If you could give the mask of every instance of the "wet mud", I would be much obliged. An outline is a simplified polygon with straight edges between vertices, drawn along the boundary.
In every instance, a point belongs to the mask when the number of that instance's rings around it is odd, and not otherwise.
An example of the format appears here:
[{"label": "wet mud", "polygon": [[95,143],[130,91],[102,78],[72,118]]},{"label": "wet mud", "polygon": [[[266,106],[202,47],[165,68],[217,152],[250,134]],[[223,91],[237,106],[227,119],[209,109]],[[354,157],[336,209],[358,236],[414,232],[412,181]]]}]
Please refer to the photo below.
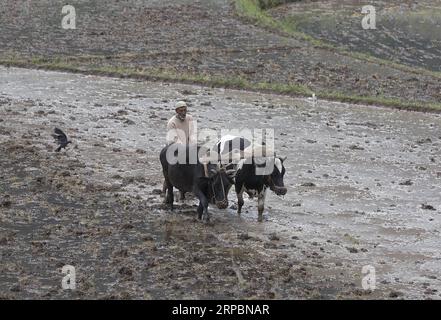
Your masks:
[{"label": "wet mud", "polygon": [[[65,30],[60,27],[63,16],[61,3],[59,7],[49,0],[32,1],[18,0],[4,0],[0,13],[0,26],[3,31],[0,35],[0,60],[24,63],[29,66],[39,65],[34,61],[43,61],[63,67],[63,63],[73,65],[78,70],[111,69],[124,73],[135,70],[154,76],[162,73],[193,78],[204,77],[241,80],[255,85],[260,83],[306,87],[315,92],[330,95],[340,94],[352,96],[402,100],[408,102],[439,103],[441,96],[441,82],[439,77],[422,72],[411,72],[385,64],[359,59],[283,34],[278,30],[267,30],[239,17],[231,0],[210,0],[192,1],[188,0],[146,1],[130,0],[122,2],[117,0],[76,0],[70,2],[77,10],[76,30]],[[301,31],[351,51],[357,51],[401,63],[439,71],[440,38],[431,31],[439,27],[438,6],[420,19],[419,10],[427,1],[421,2],[416,9],[406,9],[404,15],[396,15],[397,9],[383,1],[377,1],[378,6],[390,8],[384,12],[378,9],[378,30],[371,32],[361,29],[361,4],[353,1],[332,1],[306,2],[302,1],[270,10],[274,17],[282,19],[297,14],[294,18]],[[392,22],[388,16],[399,17]]]},{"label": "wet mud", "polygon": [[[175,84],[157,83],[1,67],[0,73],[0,297],[4,299],[85,299],[401,299],[439,299],[441,295],[440,270],[441,182],[441,116],[320,101],[315,106],[308,100],[275,95]],[[237,217],[235,189],[229,194],[230,208],[222,211],[210,206],[212,220],[208,225],[197,220],[196,201],[190,196],[172,212],[163,206],[160,191],[163,185],[158,153],[164,144],[166,121],[173,113],[173,104],[178,98],[189,102],[189,111],[198,121],[198,129],[274,128],[276,152],[285,157],[287,195],[282,198],[268,192],[263,223],[257,223],[257,200],[245,199],[242,217]],[[74,143],[58,154],[51,134],[55,126],[61,128]],[[76,271],[76,290],[63,290],[61,284],[64,265],[73,265]],[[376,287],[370,291],[362,288],[363,266],[375,267]]]}]

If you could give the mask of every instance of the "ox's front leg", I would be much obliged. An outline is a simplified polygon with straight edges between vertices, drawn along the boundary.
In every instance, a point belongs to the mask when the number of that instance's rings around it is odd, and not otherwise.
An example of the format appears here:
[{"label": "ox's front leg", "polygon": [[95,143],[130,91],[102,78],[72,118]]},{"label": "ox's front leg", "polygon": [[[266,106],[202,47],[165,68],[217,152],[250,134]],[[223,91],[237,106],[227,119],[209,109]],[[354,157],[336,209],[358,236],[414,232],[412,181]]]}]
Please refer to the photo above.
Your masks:
[{"label": "ox's front leg", "polygon": [[263,188],[258,194],[258,222],[262,222],[263,221],[263,217],[264,205],[266,193],[266,188]]},{"label": "ox's front leg", "polygon": [[209,221],[208,204],[208,200],[204,194],[201,190],[197,190],[193,193],[195,193],[195,196],[200,200],[199,205],[197,210],[198,214],[198,219],[202,219],[203,216],[205,216],[206,221]]},{"label": "ox's front leg", "polygon": [[167,183],[166,180],[164,180],[163,185],[162,191],[160,196],[166,198],[167,187]]},{"label": "ox's front leg", "polygon": [[242,188],[237,194],[238,204],[238,208],[237,212],[240,217],[241,214],[241,210],[244,204],[243,196],[243,192],[244,192]]},{"label": "ox's front leg", "polygon": [[236,195],[237,193],[238,205],[237,212],[240,217],[242,206],[243,208],[244,203],[243,196],[244,188],[244,184],[238,181],[236,181],[235,187]]},{"label": "ox's front leg", "polygon": [[163,197],[163,202],[164,204],[168,204],[168,197],[167,195],[168,185],[166,180],[164,180],[163,185],[162,192],[160,196]]},{"label": "ox's front leg", "polygon": [[168,181],[166,181],[167,186],[166,203],[167,204],[169,205],[170,210],[173,210],[174,195],[173,192],[173,185]]}]

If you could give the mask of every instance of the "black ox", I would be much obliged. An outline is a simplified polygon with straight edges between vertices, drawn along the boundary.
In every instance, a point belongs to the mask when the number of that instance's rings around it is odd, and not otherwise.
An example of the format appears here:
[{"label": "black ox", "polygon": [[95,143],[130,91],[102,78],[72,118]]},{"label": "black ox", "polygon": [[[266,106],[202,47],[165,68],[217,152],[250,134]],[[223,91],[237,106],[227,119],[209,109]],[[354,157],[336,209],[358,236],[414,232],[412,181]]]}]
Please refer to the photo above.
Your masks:
[{"label": "black ox", "polygon": [[195,145],[188,145],[172,144],[165,147],[160,154],[160,160],[162,167],[165,180],[165,186],[167,190],[166,198],[166,202],[173,211],[173,200],[174,202],[173,187],[177,188],[182,193],[191,192],[200,200],[197,211],[199,220],[204,216],[207,221],[209,220],[208,205],[210,203],[214,204],[220,209],[224,209],[228,207],[228,193],[234,182],[232,177],[234,176],[234,170],[228,170],[222,167],[217,164],[209,163],[205,165],[200,162],[198,156],[199,147]]},{"label": "black ox", "polygon": [[285,172],[285,168],[283,163],[286,158],[275,157],[270,160],[266,159],[262,164],[256,163],[254,156],[250,161],[242,160],[238,163],[236,176],[235,177],[235,188],[238,200],[238,213],[240,216],[242,207],[244,203],[243,198],[243,192],[247,192],[251,199],[257,192],[258,202],[258,221],[263,222],[263,214],[266,191],[268,187],[278,195],[284,195],[287,193],[287,189],[284,185],[283,179]]}]

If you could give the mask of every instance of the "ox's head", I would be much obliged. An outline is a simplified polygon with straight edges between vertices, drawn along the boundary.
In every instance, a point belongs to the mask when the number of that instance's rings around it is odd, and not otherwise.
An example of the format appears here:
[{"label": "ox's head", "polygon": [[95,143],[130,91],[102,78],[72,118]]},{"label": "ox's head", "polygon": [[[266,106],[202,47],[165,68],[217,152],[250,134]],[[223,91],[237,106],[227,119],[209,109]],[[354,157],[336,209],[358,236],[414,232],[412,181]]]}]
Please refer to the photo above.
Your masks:
[{"label": "ox's head", "polygon": [[217,167],[209,169],[209,177],[208,190],[210,202],[216,205],[220,209],[224,209],[228,207],[228,194],[231,188],[234,183],[234,178],[235,170],[227,167],[215,166]]},{"label": "ox's head", "polygon": [[274,167],[272,173],[267,176],[266,177],[266,183],[270,188],[270,189],[278,195],[284,195],[287,193],[287,189],[284,185],[284,181],[283,180],[285,172],[285,168],[283,163],[286,159],[286,157],[283,158],[279,157],[275,157],[274,160]]}]

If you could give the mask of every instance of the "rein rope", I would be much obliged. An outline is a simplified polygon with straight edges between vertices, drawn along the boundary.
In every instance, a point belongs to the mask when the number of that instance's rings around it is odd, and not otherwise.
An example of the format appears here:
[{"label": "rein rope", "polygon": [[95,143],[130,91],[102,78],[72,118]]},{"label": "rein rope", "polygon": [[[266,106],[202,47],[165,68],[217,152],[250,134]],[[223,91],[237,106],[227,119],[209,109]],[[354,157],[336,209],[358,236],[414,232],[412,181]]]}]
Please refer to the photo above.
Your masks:
[{"label": "rein rope", "polygon": [[[222,177],[220,176],[221,183],[222,187],[223,196],[224,196],[222,201],[220,202],[225,202],[225,200],[226,198],[224,185]],[[214,199],[213,203],[216,203],[216,195],[215,193],[213,184],[211,183],[213,195],[213,201]]]},{"label": "rein rope", "polygon": [[[212,193],[213,194],[211,198],[213,203],[216,203],[216,195],[213,183],[211,181],[207,182],[211,185]],[[223,196],[225,198],[223,198],[224,200],[220,202],[225,202],[226,197],[224,184],[223,181],[222,177],[220,176],[221,183]],[[208,164],[205,163],[204,166],[205,177],[209,178],[208,177]]]}]

